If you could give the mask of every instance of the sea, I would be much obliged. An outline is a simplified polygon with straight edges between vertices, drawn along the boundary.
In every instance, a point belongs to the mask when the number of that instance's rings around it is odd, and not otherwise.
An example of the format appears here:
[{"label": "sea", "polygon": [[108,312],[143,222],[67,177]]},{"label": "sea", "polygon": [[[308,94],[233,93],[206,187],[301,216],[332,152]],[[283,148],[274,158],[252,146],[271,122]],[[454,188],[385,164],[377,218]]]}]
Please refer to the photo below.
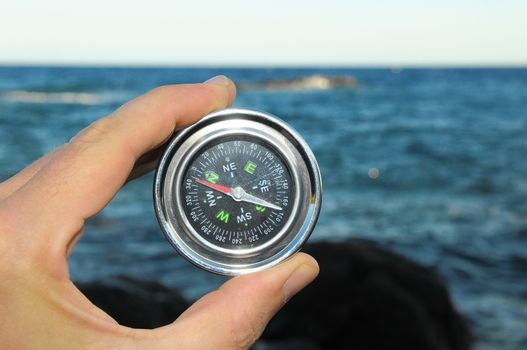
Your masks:
[{"label": "sea", "polygon": [[[311,240],[344,241],[357,238],[373,241],[434,269],[446,280],[456,306],[472,326],[476,337],[476,349],[527,349],[527,69],[468,68],[464,69],[346,68],[164,68],[86,67],[22,67],[0,66],[0,180],[6,179],[34,160],[65,142],[88,124],[110,113],[126,101],[160,85],[203,81],[217,74],[225,74],[241,86],[253,87],[239,90],[235,106],[263,110],[279,116],[298,130],[308,142],[317,157],[322,172],[324,200],[320,219]],[[180,257],[165,240],[154,217],[152,202],[152,173],[127,184],[102,212],[90,220],[69,261],[71,277],[76,281],[86,282],[124,275],[155,280],[182,291],[188,298],[195,299],[220,285],[225,279],[199,270]],[[357,85],[346,87],[324,86],[288,89],[269,89],[264,82],[313,77],[350,76],[356,78]]]}]

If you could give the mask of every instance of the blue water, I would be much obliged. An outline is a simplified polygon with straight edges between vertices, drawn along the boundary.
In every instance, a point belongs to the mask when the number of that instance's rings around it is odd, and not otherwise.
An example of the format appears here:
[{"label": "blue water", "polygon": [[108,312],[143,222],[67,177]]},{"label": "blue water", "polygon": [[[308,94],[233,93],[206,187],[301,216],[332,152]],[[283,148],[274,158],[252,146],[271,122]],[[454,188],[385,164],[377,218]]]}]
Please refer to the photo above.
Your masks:
[{"label": "blue water", "polygon": [[[469,319],[476,333],[478,349],[514,349],[527,347],[527,69],[428,69],[393,71],[386,69],[141,69],[115,68],[20,68],[0,67],[0,179],[5,179],[39,156],[66,141],[80,129],[111,111],[127,100],[161,84],[202,81],[216,74],[227,74],[236,81],[258,82],[263,80],[292,78],[315,73],[329,75],[354,75],[360,82],[358,88],[287,92],[255,90],[239,92],[236,105],[264,110],[280,116],[295,127],[309,142],[320,163],[324,182],[324,203],[321,218],[312,239],[345,240],[354,237],[370,239],[435,268],[443,275],[451,288],[456,305]],[[188,297],[195,298],[218,285],[224,279],[198,270],[179,257],[165,241],[156,224],[151,203],[151,176],[146,176],[127,185],[102,213],[90,221],[70,260],[71,276],[77,280],[88,281],[119,273],[155,279],[183,290]]]}]

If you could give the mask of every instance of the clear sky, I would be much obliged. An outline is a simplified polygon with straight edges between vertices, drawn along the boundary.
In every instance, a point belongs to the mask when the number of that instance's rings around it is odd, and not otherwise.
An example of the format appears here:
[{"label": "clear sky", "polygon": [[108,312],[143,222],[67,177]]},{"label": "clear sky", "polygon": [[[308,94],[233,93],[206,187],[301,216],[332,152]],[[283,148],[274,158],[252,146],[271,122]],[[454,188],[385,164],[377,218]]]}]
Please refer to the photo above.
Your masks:
[{"label": "clear sky", "polygon": [[399,1],[349,0],[266,0],[262,1],[240,0],[206,0],[202,1],[152,0],[143,1],[123,0],[4,0],[0,5],[0,63],[28,64],[35,63],[76,64],[199,65],[527,65],[527,0],[451,0],[433,1],[403,0]]}]

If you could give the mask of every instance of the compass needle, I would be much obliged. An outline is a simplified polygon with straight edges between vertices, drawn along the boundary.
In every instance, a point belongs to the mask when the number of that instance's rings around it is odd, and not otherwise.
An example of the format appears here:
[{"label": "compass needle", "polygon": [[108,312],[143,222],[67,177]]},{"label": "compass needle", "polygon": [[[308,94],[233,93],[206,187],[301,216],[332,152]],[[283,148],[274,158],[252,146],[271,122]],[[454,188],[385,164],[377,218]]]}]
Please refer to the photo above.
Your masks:
[{"label": "compass needle", "polygon": [[198,179],[194,180],[198,183],[203,185],[220,192],[224,194],[229,195],[231,194],[232,190],[230,187],[220,185],[213,183],[200,179]]},{"label": "compass needle", "polygon": [[245,191],[241,197],[241,200],[262,206],[268,207],[269,208],[278,210],[282,210],[282,208],[269,202],[259,198],[246,192]]}]

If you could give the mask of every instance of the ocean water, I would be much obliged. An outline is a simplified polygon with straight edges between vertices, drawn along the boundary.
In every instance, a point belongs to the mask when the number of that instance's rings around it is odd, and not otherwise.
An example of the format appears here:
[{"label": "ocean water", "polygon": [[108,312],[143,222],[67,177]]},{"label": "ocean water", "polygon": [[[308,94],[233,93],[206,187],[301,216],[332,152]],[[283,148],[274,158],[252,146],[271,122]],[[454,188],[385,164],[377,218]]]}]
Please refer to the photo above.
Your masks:
[{"label": "ocean water", "polygon": [[[527,349],[527,69],[218,69],[184,69],[0,67],[0,179],[6,179],[30,162],[68,140],[85,125],[109,113],[125,101],[158,85],[202,81],[216,74],[226,74],[237,82],[256,83],[272,79],[288,79],[314,74],[355,76],[359,82],[358,87],[299,91],[271,91],[263,89],[240,91],[235,105],[268,111],[281,117],[295,127],[308,141],[320,163],[324,184],[323,211],[311,240],[343,240],[361,238],[372,240],[437,270],[449,284],[456,305],[469,320],[477,337],[477,349]],[[106,209],[90,221],[70,260],[71,275],[75,280],[90,281],[117,274],[124,274],[158,280],[170,286],[180,288],[188,297],[196,298],[219,285],[225,279],[198,270],[179,257],[165,241],[154,218],[151,196],[152,176],[148,175],[126,185]]]}]

